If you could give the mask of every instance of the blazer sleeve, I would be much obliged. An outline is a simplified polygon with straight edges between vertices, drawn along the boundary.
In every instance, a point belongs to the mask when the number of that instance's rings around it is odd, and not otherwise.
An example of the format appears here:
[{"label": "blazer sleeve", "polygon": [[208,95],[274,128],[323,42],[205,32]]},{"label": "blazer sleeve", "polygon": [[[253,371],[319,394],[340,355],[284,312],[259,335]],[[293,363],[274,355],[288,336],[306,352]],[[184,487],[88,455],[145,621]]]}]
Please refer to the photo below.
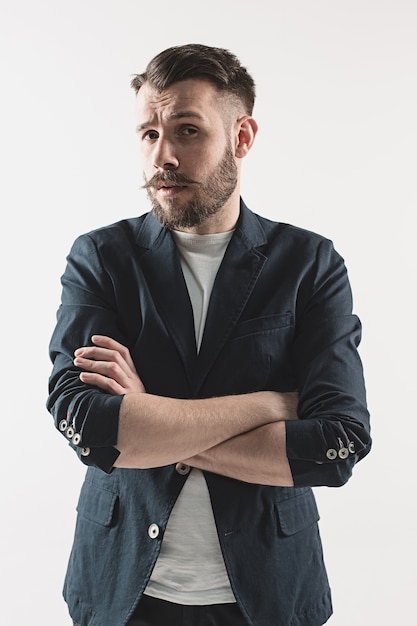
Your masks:
[{"label": "blazer sleeve", "polygon": [[361,324],[359,318],[352,314],[352,297],[347,272],[343,260],[334,249],[331,241],[323,240],[319,246],[314,263],[302,282],[299,293],[299,309],[293,351],[293,365],[296,375],[299,397],[299,420],[286,422],[287,454],[292,472],[295,486],[341,486],[349,479],[354,465],[368,453],[371,447],[369,416],[366,404],[366,394],[361,360],[357,349],[361,338]]},{"label": "blazer sleeve", "polygon": [[53,416],[57,428],[86,465],[94,465],[109,473],[120,452],[115,448],[117,441],[119,412],[122,396],[107,394],[96,388],[82,383],[79,377],[80,370],[73,365],[73,355],[76,348],[86,345],[91,345],[91,335],[96,334],[106,334],[121,342],[125,341],[117,324],[116,305],[112,281],[93,239],[88,235],[83,235],[76,240],[67,258],[67,265],[62,278],[62,300],[57,315],[57,323],[50,342],[49,350],[53,368],[49,381],[49,395],[46,406]]}]

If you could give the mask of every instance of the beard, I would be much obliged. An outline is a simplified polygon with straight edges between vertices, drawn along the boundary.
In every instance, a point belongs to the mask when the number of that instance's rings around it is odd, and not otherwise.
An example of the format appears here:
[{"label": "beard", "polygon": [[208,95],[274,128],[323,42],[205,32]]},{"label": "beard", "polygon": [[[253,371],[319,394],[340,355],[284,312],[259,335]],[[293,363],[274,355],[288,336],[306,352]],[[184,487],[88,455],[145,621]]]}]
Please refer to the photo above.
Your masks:
[{"label": "beard", "polygon": [[[198,226],[221,210],[236,188],[238,180],[238,171],[230,144],[219,163],[208,176],[207,182],[198,182],[172,170],[157,173],[142,186],[147,190],[155,216],[163,226],[173,230]],[[155,190],[163,183],[169,183],[173,185],[195,187],[194,197],[188,201],[184,202],[177,196],[165,199],[166,206],[162,206],[155,197]]]}]

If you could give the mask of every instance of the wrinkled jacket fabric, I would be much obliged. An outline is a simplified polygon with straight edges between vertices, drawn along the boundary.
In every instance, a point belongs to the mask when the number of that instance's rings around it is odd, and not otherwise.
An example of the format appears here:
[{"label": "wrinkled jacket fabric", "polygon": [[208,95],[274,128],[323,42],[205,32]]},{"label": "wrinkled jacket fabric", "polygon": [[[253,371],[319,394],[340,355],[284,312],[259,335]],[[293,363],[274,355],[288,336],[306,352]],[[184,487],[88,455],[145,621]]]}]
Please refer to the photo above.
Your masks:
[{"label": "wrinkled jacket fabric", "polygon": [[[371,443],[362,368],[357,349],[361,333],[360,321],[352,312],[351,292],[344,262],[328,239],[293,226],[273,222],[250,212],[242,202],[239,220],[213,287],[201,348],[197,355],[192,309],[175,244],[169,231],[161,226],[152,213],[120,222],[79,237],[72,247],[62,281],[62,300],[49,349],[53,363],[48,404],[58,429],[88,467],[79,501],[75,536],[63,592],[73,619],[83,626],[124,626],[143,593],[157,558],[170,512],[187,477],[178,472],[175,465],[145,470],[115,469],[119,407],[122,399],[81,383],[72,355],[77,347],[88,345],[93,334],[109,335],[128,347],[147,392],[176,398],[203,398],[265,390],[299,392],[299,420],[286,422],[287,451],[295,487],[288,488],[254,485],[205,471],[219,539],[232,588],[244,615],[251,626],[319,626],[329,618],[332,608],[317,522],[319,517],[311,486],[341,486],[350,478],[354,464],[368,453]],[[159,527],[159,535],[147,532],[152,523]]]}]

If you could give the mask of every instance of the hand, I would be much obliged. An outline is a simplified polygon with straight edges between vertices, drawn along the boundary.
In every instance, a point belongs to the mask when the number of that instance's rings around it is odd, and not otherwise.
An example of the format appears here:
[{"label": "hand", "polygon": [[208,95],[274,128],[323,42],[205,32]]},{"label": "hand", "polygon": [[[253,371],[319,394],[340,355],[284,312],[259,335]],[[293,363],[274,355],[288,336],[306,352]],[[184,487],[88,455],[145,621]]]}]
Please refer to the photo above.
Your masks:
[{"label": "hand", "polygon": [[82,347],[75,350],[74,365],[84,371],[80,375],[81,382],[98,387],[104,391],[116,395],[120,395],[135,392],[145,393],[145,388],[137,373],[129,351],[126,347],[109,337],[95,334],[91,339],[94,345],[87,347]]}]

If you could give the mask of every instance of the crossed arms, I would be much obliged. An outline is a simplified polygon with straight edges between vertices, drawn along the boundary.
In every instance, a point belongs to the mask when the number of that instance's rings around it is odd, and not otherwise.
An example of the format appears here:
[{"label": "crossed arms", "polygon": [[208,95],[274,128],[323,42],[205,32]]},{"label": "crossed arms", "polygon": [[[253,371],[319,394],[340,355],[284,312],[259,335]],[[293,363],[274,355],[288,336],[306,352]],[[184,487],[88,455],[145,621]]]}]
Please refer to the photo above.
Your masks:
[{"label": "crossed arms", "polygon": [[93,346],[82,347],[75,351],[74,365],[82,370],[80,377],[82,382],[99,388],[106,393],[124,396],[120,407],[117,449],[121,452],[114,467],[131,468],[144,468],[164,466],[181,460],[192,466],[248,482],[284,486],[293,486],[293,479],[286,454],[285,431],[285,421],[297,419],[297,394],[266,391],[207,399],[185,400],[147,394],[143,384],[137,373],[128,349],[111,338],[97,335],[92,338]]},{"label": "crossed arms", "polygon": [[[341,486],[349,479],[354,465],[370,451],[371,443],[362,368],[357,349],[361,333],[360,321],[352,312],[351,293],[344,264],[329,242],[293,231],[270,251],[272,268],[291,268],[291,279],[277,280],[275,271],[265,274],[248,318],[242,320],[229,337],[222,354],[204,381],[193,379],[192,330],[187,340],[186,332],[193,322],[178,316],[187,314],[187,307],[174,307],[177,317],[171,315],[171,305],[162,298],[164,283],[154,271],[155,252],[137,262],[135,249],[125,240],[124,225],[79,238],[69,256],[63,282],[62,302],[49,350],[54,365],[49,384],[50,393],[47,404],[58,428],[84,463],[110,473],[113,467],[134,468],[160,467],[180,462],[252,483],[281,486]],[[268,315],[263,303],[266,297],[272,310],[285,315]],[[147,289],[150,280],[158,282],[153,294]],[[249,350],[256,350],[254,357],[242,358]],[[195,392],[204,399],[187,399]],[[299,393],[277,393],[297,389]],[[177,340],[185,334],[184,343]]]}]

